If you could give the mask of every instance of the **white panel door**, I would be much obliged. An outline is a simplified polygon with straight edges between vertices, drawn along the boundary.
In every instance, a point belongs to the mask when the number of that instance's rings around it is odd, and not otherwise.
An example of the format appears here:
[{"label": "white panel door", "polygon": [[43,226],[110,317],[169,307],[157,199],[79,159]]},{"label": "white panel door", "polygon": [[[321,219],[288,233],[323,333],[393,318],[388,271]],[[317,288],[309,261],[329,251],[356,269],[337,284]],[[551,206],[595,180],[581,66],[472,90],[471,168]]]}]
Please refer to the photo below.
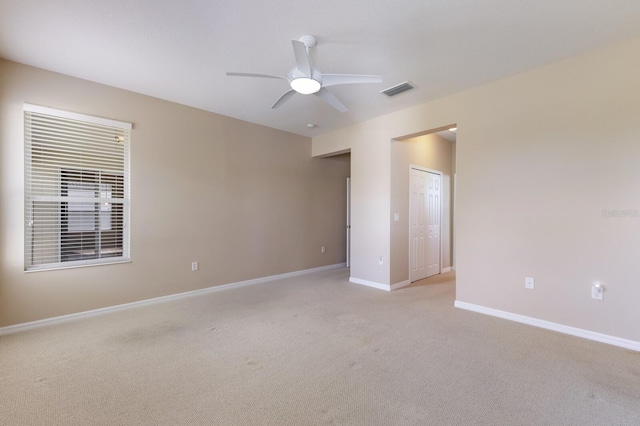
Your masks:
[{"label": "white panel door", "polygon": [[441,175],[416,169],[411,169],[410,178],[410,281],[412,282],[440,273],[440,201]]},{"label": "white panel door", "polygon": [[410,282],[416,281],[426,277],[426,256],[427,222],[426,218],[427,212],[426,203],[427,173],[416,169],[411,169],[410,180]]},{"label": "white panel door", "polygon": [[428,232],[426,256],[426,262],[427,276],[431,276],[440,273],[440,239],[441,217],[441,175],[433,173],[428,173],[427,204],[428,202]]}]

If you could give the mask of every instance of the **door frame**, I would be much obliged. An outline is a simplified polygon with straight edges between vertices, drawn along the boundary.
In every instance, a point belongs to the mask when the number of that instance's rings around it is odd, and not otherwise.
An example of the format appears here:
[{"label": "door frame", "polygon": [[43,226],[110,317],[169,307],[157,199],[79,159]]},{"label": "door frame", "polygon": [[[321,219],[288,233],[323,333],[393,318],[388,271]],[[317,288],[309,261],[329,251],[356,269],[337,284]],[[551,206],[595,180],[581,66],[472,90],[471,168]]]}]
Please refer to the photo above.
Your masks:
[{"label": "door frame", "polygon": [[350,265],[351,255],[350,257],[351,243],[350,233],[351,225],[351,178],[347,176],[346,181],[346,235],[346,267],[349,269]]},{"label": "door frame", "polygon": [[439,233],[439,274],[443,273],[442,272],[442,234],[443,198],[443,172],[436,170],[413,164],[409,164],[409,210],[408,233],[408,243],[409,247],[408,266],[407,264],[409,281],[411,284],[411,269],[412,249],[411,238],[412,214],[411,177],[411,171],[415,170],[440,175],[440,210]]}]

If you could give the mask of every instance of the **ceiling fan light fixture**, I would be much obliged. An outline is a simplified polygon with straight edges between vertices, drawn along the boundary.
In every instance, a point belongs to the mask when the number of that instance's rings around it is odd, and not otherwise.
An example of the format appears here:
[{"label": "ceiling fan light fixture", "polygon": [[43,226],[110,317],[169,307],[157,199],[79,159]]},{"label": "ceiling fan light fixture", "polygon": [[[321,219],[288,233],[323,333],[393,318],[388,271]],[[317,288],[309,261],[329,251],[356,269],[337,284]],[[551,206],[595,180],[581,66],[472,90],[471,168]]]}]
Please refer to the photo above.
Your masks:
[{"label": "ceiling fan light fixture", "polygon": [[321,83],[314,79],[306,77],[301,77],[290,80],[290,85],[292,89],[301,94],[312,94],[318,92],[321,88]]}]

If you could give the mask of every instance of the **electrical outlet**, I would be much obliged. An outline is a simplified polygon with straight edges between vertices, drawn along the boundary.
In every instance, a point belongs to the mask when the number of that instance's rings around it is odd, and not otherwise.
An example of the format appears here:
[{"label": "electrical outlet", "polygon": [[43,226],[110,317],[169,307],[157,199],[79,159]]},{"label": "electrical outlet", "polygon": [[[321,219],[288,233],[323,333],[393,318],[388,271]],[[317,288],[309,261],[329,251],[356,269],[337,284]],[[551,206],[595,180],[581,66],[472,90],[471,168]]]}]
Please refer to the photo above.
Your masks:
[{"label": "electrical outlet", "polygon": [[321,249],[321,253],[325,253],[326,249],[325,251],[325,246],[322,246]]},{"label": "electrical outlet", "polygon": [[194,271],[198,271],[199,267],[199,263],[196,261],[194,262],[192,262],[191,266],[191,270]]},{"label": "electrical outlet", "polygon": [[378,261],[379,265],[383,265],[383,256],[380,256]]},{"label": "electrical outlet", "polygon": [[525,277],[525,288],[528,289],[533,290],[535,287],[534,277]]},{"label": "electrical outlet", "polygon": [[592,299],[599,300],[603,300],[604,286],[600,283],[594,283],[591,288],[591,295]]}]

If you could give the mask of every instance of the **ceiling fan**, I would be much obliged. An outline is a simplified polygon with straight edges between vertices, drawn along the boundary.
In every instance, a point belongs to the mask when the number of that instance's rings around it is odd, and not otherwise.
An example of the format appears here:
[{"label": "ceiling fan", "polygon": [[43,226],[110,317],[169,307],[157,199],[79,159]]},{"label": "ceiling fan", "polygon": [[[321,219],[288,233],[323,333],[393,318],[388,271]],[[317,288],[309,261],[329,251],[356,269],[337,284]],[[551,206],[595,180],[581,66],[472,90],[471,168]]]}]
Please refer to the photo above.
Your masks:
[{"label": "ceiling fan", "polygon": [[286,77],[264,74],[233,72],[226,72],[227,76],[267,78],[288,80],[291,89],[286,92],[273,104],[271,108],[278,108],[296,93],[305,94],[314,94],[340,112],[348,111],[346,106],[325,88],[331,86],[344,84],[377,83],[383,82],[381,76],[371,75],[337,74],[323,74],[318,69],[311,66],[309,55],[309,50],[318,44],[316,38],[310,35],[306,35],[297,40],[292,40],[293,49],[296,63],[296,67],[291,70]]}]

